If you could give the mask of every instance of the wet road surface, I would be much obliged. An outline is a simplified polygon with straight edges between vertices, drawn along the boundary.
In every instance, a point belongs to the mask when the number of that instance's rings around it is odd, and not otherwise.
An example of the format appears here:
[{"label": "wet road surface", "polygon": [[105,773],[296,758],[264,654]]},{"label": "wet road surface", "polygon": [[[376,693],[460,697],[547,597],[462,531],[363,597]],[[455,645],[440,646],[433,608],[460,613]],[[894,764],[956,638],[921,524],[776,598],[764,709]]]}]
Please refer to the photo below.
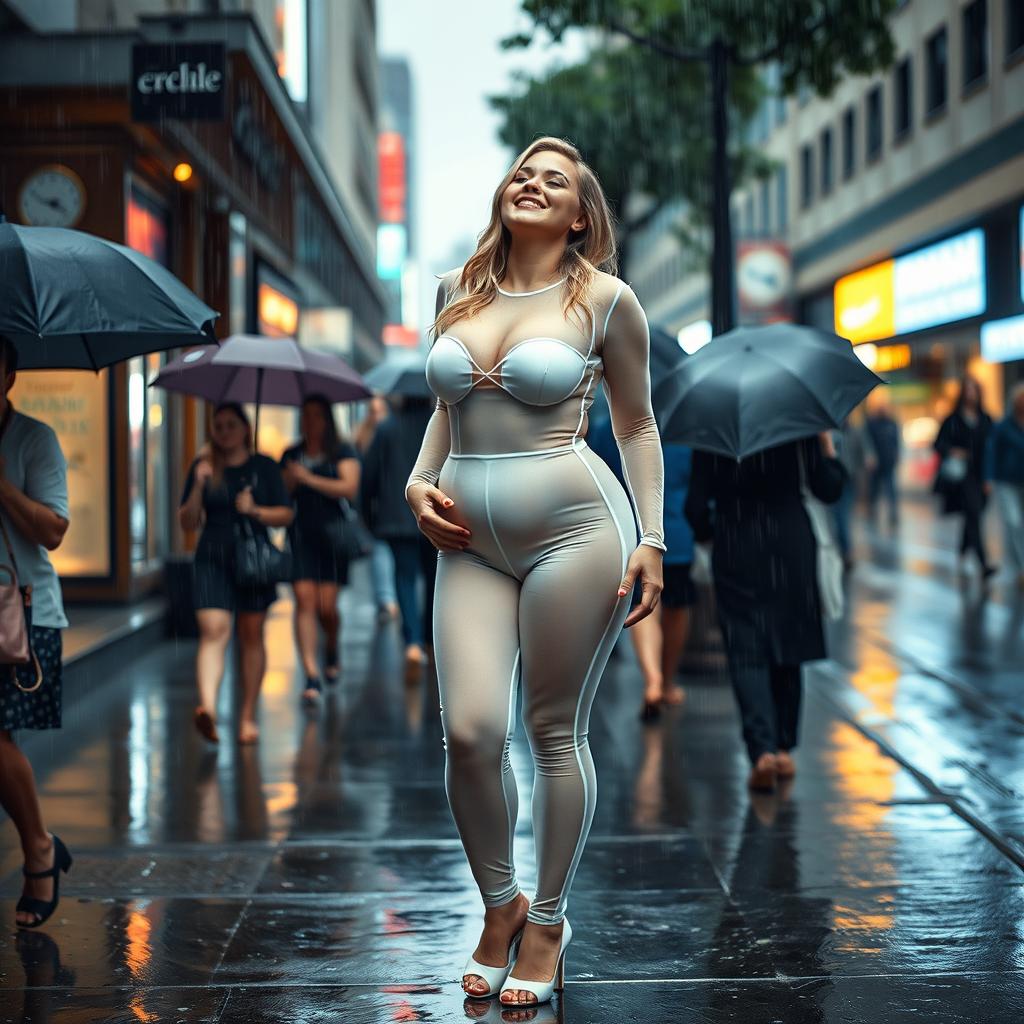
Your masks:
[{"label": "wet road surface", "polygon": [[[58,912],[43,931],[17,934],[10,922],[0,927],[0,1021],[263,1022],[512,1021],[973,1022],[1024,1020],[1024,609],[1011,587],[998,586],[984,599],[972,580],[961,586],[951,566],[948,534],[919,512],[905,516],[901,541],[863,531],[849,624],[835,631],[831,660],[809,670],[797,780],[775,796],[750,797],[732,697],[721,679],[687,676],[687,701],[652,727],[637,720],[641,686],[629,646],[621,642],[595,703],[590,730],[600,787],[598,810],[568,908],[577,937],[567,953],[567,990],[553,1005],[525,1012],[463,1000],[459,972],[477,937],[482,911],[446,804],[436,687],[428,680],[405,684],[395,624],[378,628],[358,586],[345,595],[344,676],[317,718],[300,710],[287,606],[280,602],[269,624],[270,654],[260,748],[207,748],[192,730],[192,643],[168,641],[128,667],[69,712],[66,729],[25,742],[38,771],[47,819],[76,855]],[[528,893],[534,869],[529,820],[531,760],[521,726],[512,749],[522,803],[515,854]],[[21,861],[13,827],[0,827],[0,921],[12,922]]]}]

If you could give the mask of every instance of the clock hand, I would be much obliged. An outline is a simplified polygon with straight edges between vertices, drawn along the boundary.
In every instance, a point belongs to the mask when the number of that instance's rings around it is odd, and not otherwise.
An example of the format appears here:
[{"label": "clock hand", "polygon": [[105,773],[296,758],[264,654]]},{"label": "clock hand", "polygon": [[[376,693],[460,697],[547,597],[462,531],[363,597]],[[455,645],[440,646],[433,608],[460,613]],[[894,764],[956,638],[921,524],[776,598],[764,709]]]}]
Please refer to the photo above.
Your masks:
[{"label": "clock hand", "polygon": [[66,212],[57,198],[46,196],[34,191],[33,190],[33,195],[37,200],[50,207],[63,213]]}]

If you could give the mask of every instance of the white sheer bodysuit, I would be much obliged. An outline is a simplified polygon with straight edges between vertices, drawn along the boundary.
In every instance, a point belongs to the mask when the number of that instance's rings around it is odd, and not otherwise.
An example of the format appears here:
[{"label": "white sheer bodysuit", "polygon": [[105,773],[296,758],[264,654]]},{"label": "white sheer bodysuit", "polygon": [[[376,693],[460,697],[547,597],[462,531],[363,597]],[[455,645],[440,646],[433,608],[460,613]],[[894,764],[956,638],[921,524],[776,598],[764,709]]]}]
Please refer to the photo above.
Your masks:
[{"label": "white sheer bodysuit", "polygon": [[[454,500],[453,517],[473,532],[466,551],[439,552],[435,597],[434,638],[446,756],[446,789],[452,812],[485,906],[500,906],[520,892],[512,857],[519,798],[509,756],[518,685],[523,685],[523,716],[536,768],[532,814],[537,853],[537,886],[528,919],[545,925],[561,921],[594,814],[597,782],[588,742],[588,717],[600,678],[629,608],[630,598],[616,595],[630,556],[638,541],[663,550],[661,446],[650,403],[648,324],[635,294],[617,278],[599,273],[594,287],[592,317],[565,316],[561,283],[533,293],[502,292],[474,318],[454,324],[436,340],[427,358],[427,379],[439,399],[409,481],[435,484]],[[587,412],[603,379],[632,504],[611,470],[586,446]],[[458,271],[442,280],[437,308],[457,297]]]}]

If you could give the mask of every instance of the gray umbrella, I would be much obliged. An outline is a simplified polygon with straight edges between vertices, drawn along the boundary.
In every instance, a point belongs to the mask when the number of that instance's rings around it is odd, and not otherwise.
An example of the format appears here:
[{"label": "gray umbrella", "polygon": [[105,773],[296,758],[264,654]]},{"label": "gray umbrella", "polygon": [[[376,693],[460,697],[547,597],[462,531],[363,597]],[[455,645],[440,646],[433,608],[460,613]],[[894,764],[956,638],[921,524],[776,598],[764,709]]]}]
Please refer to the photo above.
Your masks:
[{"label": "gray umbrella", "polygon": [[[680,347],[676,338],[660,327],[650,327],[650,337],[649,360],[652,393],[656,395],[658,386],[665,378],[674,373],[678,366],[689,357]],[[595,421],[609,415],[604,389],[599,387],[593,394],[594,402],[589,414],[590,421]]]},{"label": "gray umbrella", "polygon": [[397,357],[391,356],[370,370],[365,376],[365,381],[368,387],[378,394],[389,395],[395,394],[413,397],[428,398],[433,396],[425,377],[425,353],[414,351]]},{"label": "gray umbrella", "polygon": [[258,428],[259,406],[263,403],[298,407],[308,395],[322,395],[330,402],[350,402],[370,397],[371,393],[359,373],[337,356],[304,348],[292,339],[244,335],[233,335],[218,346],[212,345],[193,349],[164,366],[150,385],[203,398],[211,402],[256,403]]},{"label": "gray umbrella", "polygon": [[0,334],[10,337],[18,351],[20,369],[98,369],[137,355],[214,340],[213,321],[220,315],[201,301],[167,269],[133,249],[82,232],[56,228],[19,226],[6,222],[0,214]]},{"label": "gray umbrella", "polygon": [[719,336],[690,357],[659,385],[653,399],[663,440],[685,443],[695,448],[739,459],[763,450],[840,426],[849,412],[883,381],[861,363],[848,340],[820,329],[792,324],[775,324],[758,327],[741,327]]}]

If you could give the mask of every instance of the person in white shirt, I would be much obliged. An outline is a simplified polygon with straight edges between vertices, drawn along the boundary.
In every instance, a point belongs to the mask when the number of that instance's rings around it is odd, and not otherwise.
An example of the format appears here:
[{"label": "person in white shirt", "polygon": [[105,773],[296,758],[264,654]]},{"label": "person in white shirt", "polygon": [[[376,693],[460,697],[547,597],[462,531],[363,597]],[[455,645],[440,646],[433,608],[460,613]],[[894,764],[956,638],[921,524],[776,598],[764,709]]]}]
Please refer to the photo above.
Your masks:
[{"label": "person in white shirt", "polygon": [[10,340],[0,335],[0,522],[3,538],[0,544],[0,562],[14,570],[20,587],[31,586],[32,621],[31,646],[36,660],[26,666],[0,665],[0,803],[18,830],[24,857],[25,887],[16,911],[16,923],[23,927],[37,927],[50,917],[58,904],[58,872],[68,870],[72,859],[63,843],[45,829],[32,766],[15,741],[14,732],[20,729],[53,729],[61,726],[61,630],[67,626],[59,580],[47,553],[59,547],[68,527],[66,463],[52,428],[16,411],[7,397],[15,382],[18,352]]}]

